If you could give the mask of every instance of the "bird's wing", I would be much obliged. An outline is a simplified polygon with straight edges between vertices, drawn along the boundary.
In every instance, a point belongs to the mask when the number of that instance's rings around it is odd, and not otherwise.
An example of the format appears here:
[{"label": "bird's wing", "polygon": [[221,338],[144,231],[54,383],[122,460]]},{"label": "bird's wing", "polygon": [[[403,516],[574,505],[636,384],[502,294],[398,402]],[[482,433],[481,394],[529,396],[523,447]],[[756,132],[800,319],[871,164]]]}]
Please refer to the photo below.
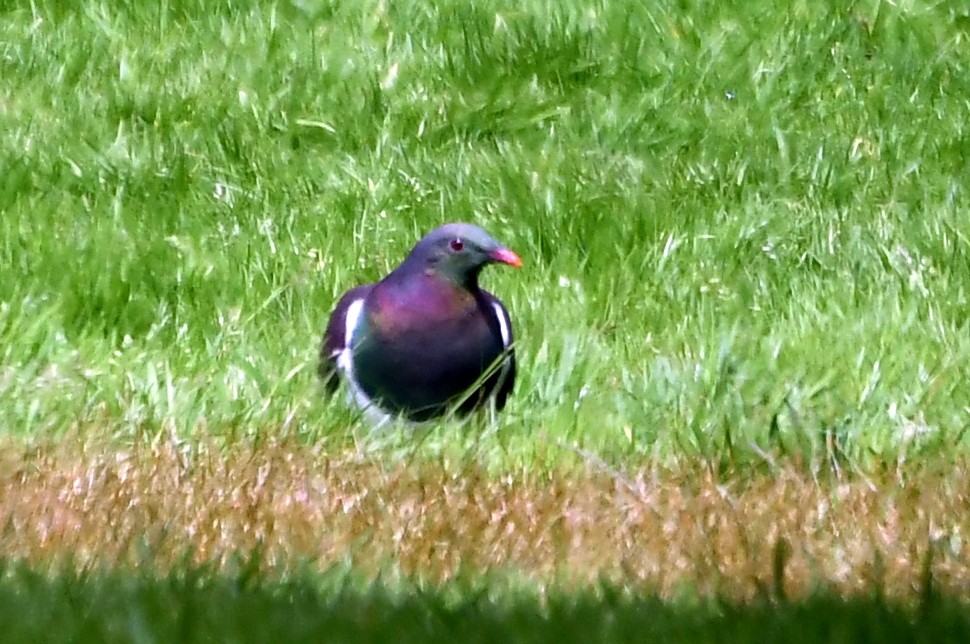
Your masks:
[{"label": "bird's wing", "polygon": [[501,336],[505,353],[505,358],[498,372],[494,387],[496,408],[501,410],[513,388],[516,375],[516,364],[514,348],[514,337],[510,315],[502,302],[492,294],[483,290],[482,292],[495,317]]},{"label": "bird's wing", "polygon": [[[336,388],[337,382],[338,359],[348,343],[347,314],[354,304],[364,300],[374,285],[366,284],[352,289],[344,294],[339,300],[332,313],[324,333],[319,354],[318,373],[328,389],[332,391]],[[353,307],[359,314],[360,305]]]}]

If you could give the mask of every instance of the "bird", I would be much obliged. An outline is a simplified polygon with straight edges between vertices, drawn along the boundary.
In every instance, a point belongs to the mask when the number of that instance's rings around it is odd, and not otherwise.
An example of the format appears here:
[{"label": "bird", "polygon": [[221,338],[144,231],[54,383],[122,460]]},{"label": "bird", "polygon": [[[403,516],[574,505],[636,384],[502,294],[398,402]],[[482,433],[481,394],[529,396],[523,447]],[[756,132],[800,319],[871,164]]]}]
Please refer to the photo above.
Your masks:
[{"label": "bird", "polygon": [[508,310],[499,299],[479,286],[479,274],[486,265],[500,264],[521,268],[521,258],[478,226],[467,223],[448,223],[427,233],[396,268],[378,282],[356,286],[342,295],[332,311],[321,342],[318,371],[328,391],[335,393],[342,379],[348,387],[347,397],[375,425],[380,426],[398,417],[417,424],[445,415],[452,408],[462,416],[493,403],[495,412],[503,409],[514,386],[516,371],[512,324]]}]

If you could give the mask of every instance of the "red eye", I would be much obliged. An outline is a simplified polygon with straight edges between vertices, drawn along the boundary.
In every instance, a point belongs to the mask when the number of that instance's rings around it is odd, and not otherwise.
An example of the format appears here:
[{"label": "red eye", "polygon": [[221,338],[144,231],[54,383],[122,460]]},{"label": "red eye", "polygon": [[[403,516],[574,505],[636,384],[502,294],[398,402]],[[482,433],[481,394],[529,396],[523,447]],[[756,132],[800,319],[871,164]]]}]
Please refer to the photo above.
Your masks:
[{"label": "red eye", "polygon": [[464,247],[464,242],[459,238],[451,240],[450,247],[453,251],[458,252],[462,251]]}]

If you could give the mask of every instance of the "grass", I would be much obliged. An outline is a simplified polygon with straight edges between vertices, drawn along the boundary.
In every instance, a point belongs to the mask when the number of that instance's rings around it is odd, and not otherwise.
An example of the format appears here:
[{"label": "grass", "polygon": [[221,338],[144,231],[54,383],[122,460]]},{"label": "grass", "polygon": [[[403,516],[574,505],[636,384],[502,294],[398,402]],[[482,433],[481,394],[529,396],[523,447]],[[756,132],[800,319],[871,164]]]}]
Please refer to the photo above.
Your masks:
[{"label": "grass", "polygon": [[[102,575],[61,573],[51,577],[6,565],[0,591],[0,624],[16,614],[15,630],[4,631],[13,641],[74,642],[182,641],[186,642],[293,641],[381,642],[453,641],[457,636],[470,642],[517,641],[640,641],[657,638],[696,642],[764,642],[780,635],[793,642],[899,641],[918,642],[963,642],[970,631],[965,607],[945,599],[929,599],[920,610],[903,610],[878,597],[857,597],[847,600],[825,593],[804,604],[762,601],[747,606],[709,600],[671,607],[648,594],[620,593],[606,588],[582,597],[554,592],[540,594],[520,589],[496,598],[478,581],[455,582],[443,589],[430,589],[404,582],[359,589],[348,584],[346,570],[337,569],[320,575],[255,584],[244,568],[230,576],[213,576],[208,569],[190,568],[178,575],[158,576],[141,572]],[[109,613],[98,608],[106,604],[118,607]],[[819,613],[829,617],[820,623]],[[16,583],[21,592],[10,591]]]},{"label": "grass", "polygon": [[730,460],[774,444],[809,458],[834,441],[851,460],[890,458],[913,442],[965,446],[968,240],[963,229],[967,95],[966,15],[929,3],[795,3],[785,11],[748,3],[702,3],[694,7],[579,2],[518,4],[238,3],[215,10],[188,3],[178,8],[91,2],[72,12],[44,2],[8,6],[3,20],[3,217],[0,280],[4,431],[21,435],[53,434],[87,424],[127,441],[144,434],[298,434],[310,440],[347,441],[351,418],[319,395],[312,368],[318,337],[338,293],[393,267],[422,233],[445,220],[480,222],[527,260],[526,271],[491,270],[486,280],[512,308],[523,366],[517,396],[490,448],[530,461],[537,433],[580,444],[614,459],[691,455]]},{"label": "grass", "polygon": [[[338,568],[325,574],[255,584],[242,563],[239,573],[215,576],[205,568],[190,568],[177,575],[161,576],[139,572],[96,574],[61,573],[49,576],[6,565],[0,591],[0,623],[14,622],[5,632],[10,641],[39,642],[127,642],[134,641],[227,642],[260,641],[410,642],[447,641],[491,642],[498,641],[638,641],[660,639],[682,642],[766,642],[781,637],[793,642],[848,642],[853,641],[962,642],[970,632],[965,606],[944,598],[930,598],[918,609],[902,609],[875,595],[847,599],[823,593],[804,603],[761,601],[746,605],[715,601],[691,601],[677,607],[665,604],[648,593],[620,592],[606,588],[579,597],[557,592],[539,593],[518,589],[495,597],[481,581],[460,581],[438,590],[400,581],[362,589],[349,583],[346,571]],[[100,610],[106,604],[117,608],[111,611]]]},{"label": "grass", "polygon": [[801,600],[821,588],[854,596],[876,591],[897,601],[909,601],[930,574],[936,589],[961,596],[970,583],[964,540],[970,529],[969,470],[965,461],[946,467],[927,465],[832,485],[795,470],[724,483],[704,472],[637,469],[621,474],[595,471],[548,474],[525,469],[496,477],[472,462],[398,462],[332,450],[311,450],[292,442],[222,448],[212,444],[189,451],[164,446],[119,452],[65,445],[8,456],[0,480],[0,550],[7,558],[40,566],[65,563],[85,569],[119,565],[178,571],[185,561],[223,571],[244,553],[260,553],[260,572],[280,576],[308,566],[321,572],[344,564],[370,583],[392,573],[433,586],[449,583],[469,572],[500,571],[538,587],[581,590],[599,582],[648,588],[659,598],[675,601],[684,592],[741,601],[771,594]]},{"label": "grass", "polygon": [[[233,454],[280,444],[315,467],[353,453],[379,469],[412,464],[429,485],[451,474],[485,489],[502,477],[583,482],[594,474],[619,485],[646,471],[661,491],[697,476],[715,491],[737,485],[792,486],[759,508],[769,527],[790,531],[783,508],[800,504],[797,491],[872,485],[874,526],[898,496],[923,488],[940,515],[903,514],[903,540],[885,552],[908,554],[899,585],[914,593],[925,535],[961,540],[947,513],[966,510],[952,489],[967,455],[970,239],[966,230],[970,97],[970,11],[962,5],[921,0],[836,2],[598,2],[594,0],[406,3],[318,1],[141,4],[84,0],[71,6],[36,0],[6,3],[0,13],[0,432],[9,445],[8,510],[4,552],[44,571],[44,557],[31,550],[31,522],[60,506],[45,492],[70,463],[115,462],[125,454],[213,453],[251,474]],[[340,292],[384,274],[429,228],[454,219],[478,222],[524,258],[524,271],[488,270],[485,284],[507,302],[517,334],[520,376],[514,397],[496,425],[443,423],[416,437],[399,432],[369,437],[353,413],[322,395],[313,373],[319,335]],[[26,599],[101,586],[112,601],[217,601],[229,580],[205,577],[206,598],[156,577],[127,582],[120,572],[79,578],[17,571],[0,583],[0,592]],[[825,593],[796,606],[737,608],[737,622],[808,633],[799,615],[833,609],[840,619],[901,614],[864,600],[834,608]],[[62,461],[29,456],[30,450],[59,442],[76,453]],[[94,521],[90,543],[115,543],[123,529]],[[699,638],[725,626],[703,610],[669,632],[697,618]],[[642,606],[616,612],[618,624],[637,624]],[[830,523],[820,527],[822,550],[839,540]],[[272,590],[256,590],[267,614],[277,610]],[[171,466],[147,460],[144,481]],[[146,628],[163,640],[166,626],[150,619]],[[698,518],[705,506],[691,502],[683,516]],[[300,551],[283,532],[280,553]],[[138,514],[110,505],[117,522]],[[586,610],[610,608],[583,594]],[[333,619],[357,614],[356,598]],[[408,598],[401,616],[420,614]],[[158,494],[185,494],[172,484]],[[543,535],[525,533],[525,548]]]}]

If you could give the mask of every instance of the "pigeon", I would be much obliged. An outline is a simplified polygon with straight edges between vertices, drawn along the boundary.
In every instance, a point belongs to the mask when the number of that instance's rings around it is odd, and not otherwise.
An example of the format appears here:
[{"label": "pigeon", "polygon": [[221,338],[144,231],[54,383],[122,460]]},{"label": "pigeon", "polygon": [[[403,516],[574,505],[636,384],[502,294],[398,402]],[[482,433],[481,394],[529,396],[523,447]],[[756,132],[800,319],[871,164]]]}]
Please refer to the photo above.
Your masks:
[{"label": "pigeon", "polygon": [[511,319],[502,301],[479,287],[478,276],[483,267],[494,262],[521,268],[521,259],[478,226],[466,223],[449,223],[430,232],[416,244],[404,261],[381,281],[352,288],[339,299],[327,324],[320,351],[319,374],[330,392],[335,392],[341,379],[348,384],[348,401],[360,408],[371,422],[379,426],[397,417],[416,423],[432,420],[454,409],[461,416],[492,403],[496,411],[503,409],[514,385],[516,370]]}]

